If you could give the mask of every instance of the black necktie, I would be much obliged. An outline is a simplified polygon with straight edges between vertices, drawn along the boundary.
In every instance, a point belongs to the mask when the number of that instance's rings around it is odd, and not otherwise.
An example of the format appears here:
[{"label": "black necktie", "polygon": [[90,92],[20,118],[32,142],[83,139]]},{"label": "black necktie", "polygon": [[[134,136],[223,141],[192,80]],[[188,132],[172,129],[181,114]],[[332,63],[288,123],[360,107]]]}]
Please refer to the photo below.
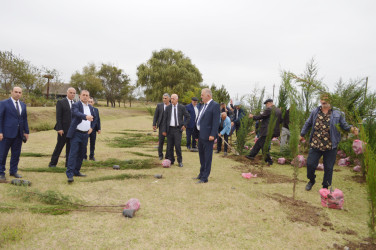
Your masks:
[{"label": "black necktie", "polygon": [[18,115],[20,116],[21,114],[20,113],[19,104],[18,106],[18,101],[14,102],[16,103],[16,107]]},{"label": "black necktie", "polygon": [[174,107],[174,113],[175,123],[175,127],[177,127],[177,121],[176,108],[176,104]]}]

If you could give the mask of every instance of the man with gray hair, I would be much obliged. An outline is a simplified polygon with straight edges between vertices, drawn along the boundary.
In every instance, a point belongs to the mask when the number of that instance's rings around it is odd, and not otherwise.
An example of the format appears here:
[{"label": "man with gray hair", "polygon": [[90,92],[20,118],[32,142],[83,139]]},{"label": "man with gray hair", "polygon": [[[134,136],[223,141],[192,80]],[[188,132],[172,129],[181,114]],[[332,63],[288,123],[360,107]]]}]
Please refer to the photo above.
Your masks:
[{"label": "man with gray hair", "polygon": [[162,124],[163,135],[167,137],[167,156],[166,158],[170,160],[173,165],[175,160],[174,153],[174,146],[176,151],[179,167],[183,167],[182,158],[181,147],[181,143],[182,133],[186,128],[189,123],[190,119],[190,115],[183,104],[178,104],[178,94],[171,94],[171,104],[166,109]]},{"label": "man with gray hair", "polygon": [[[162,103],[158,103],[156,108],[155,111],[153,121],[153,129],[155,132],[158,127],[159,129],[159,140],[158,149],[159,159],[162,160],[163,158],[163,146],[165,139],[166,136],[163,135],[162,132],[161,126],[166,108],[166,107],[170,105],[170,96],[168,93],[164,93],[166,94],[163,94],[163,101]],[[167,159],[167,155],[165,155],[166,160]],[[166,151],[167,153],[167,148]]]},{"label": "man with gray hair", "polygon": [[196,126],[199,131],[199,138],[198,143],[200,162],[201,166],[199,175],[195,178],[199,180],[196,184],[206,183],[208,182],[208,178],[210,174],[212,161],[214,140],[218,135],[219,124],[220,118],[220,105],[212,99],[212,93],[210,89],[204,88],[201,93],[201,97],[204,103],[204,105],[201,109],[197,119]]},{"label": "man with gray hair", "polygon": [[67,91],[67,96],[57,102],[56,107],[56,124],[54,128],[57,132],[57,143],[54,150],[52,155],[51,160],[48,166],[51,167],[56,167],[59,158],[63,148],[66,146],[66,155],[65,153],[66,158],[65,167],[67,167],[70,149],[70,140],[66,137],[71,121],[71,110],[74,100],[76,94],[76,90],[70,86]]}]

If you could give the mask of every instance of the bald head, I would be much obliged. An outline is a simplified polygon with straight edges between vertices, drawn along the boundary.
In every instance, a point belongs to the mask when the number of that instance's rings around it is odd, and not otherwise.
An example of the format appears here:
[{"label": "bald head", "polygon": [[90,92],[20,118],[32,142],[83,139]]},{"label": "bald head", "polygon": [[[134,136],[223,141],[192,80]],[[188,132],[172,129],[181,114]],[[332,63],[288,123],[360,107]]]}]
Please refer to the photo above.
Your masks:
[{"label": "bald head", "polygon": [[227,113],[226,112],[222,112],[221,115],[222,120],[225,120],[227,116]]},{"label": "bald head", "polygon": [[67,93],[67,97],[69,100],[73,100],[76,94],[76,90],[72,87],[70,87],[69,89],[68,87]]},{"label": "bald head", "polygon": [[16,87],[13,88],[11,94],[12,98],[17,101],[22,97],[22,90],[21,88],[16,86]]}]

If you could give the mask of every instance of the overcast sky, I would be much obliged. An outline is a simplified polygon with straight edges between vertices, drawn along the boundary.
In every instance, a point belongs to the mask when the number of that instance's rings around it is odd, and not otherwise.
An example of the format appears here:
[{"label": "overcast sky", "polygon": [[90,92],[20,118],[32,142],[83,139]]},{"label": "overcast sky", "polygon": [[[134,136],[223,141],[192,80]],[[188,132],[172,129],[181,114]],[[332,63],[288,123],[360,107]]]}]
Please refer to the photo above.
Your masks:
[{"label": "overcast sky", "polygon": [[369,85],[376,90],[376,0],[293,0],[227,1],[217,0],[213,1],[197,0],[182,1],[176,0],[101,0],[63,0],[0,0],[0,50],[11,50],[34,65],[58,69],[64,82],[69,82],[72,74],[90,62],[97,63],[110,63],[123,69],[135,83],[137,66],[151,58],[152,51],[168,48],[181,51],[188,56],[200,71],[206,84],[225,85],[232,96],[250,93],[254,86],[265,87],[271,96],[273,83],[278,88],[280,81],[280,70],[289,70],[297,74],[301,74],[309,60],[314,57],[319,66],[319,74],[331,89],[340,77],[345,80],[369,76]]}]

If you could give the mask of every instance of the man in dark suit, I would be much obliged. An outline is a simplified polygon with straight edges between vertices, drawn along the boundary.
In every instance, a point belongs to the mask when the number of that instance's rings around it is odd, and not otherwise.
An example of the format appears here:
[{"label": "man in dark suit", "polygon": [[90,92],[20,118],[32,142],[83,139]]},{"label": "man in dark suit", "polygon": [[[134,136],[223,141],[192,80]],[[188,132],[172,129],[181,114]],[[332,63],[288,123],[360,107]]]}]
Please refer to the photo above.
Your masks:
[{"label": "man in dark suit", "polygon": [[[266,105],[266,109],[259,115],[255,117],[252,113],[248,117],[254,120],[261,120],[260,131],[260,136],[250,152],[246,157],[252,161],[259,151],[264,149],[264,145],[266,141],[266,138],[268,134],[269,126],[274,126],[269,129],[273,132],[272,137],[279,137],[280,133],[280,126],[279,126],[282,121],[282,117],[281,110],[274,105],[272,99],[268,99],[263,103]],[[268,145],[265,158],[265,162],[267,162],[269,166],[273,164],[272,160],[269,153],[269,147]],[[272,116],[274,116],[275,122],[274,124],[269,123]]]},{"label": "man in dark suit", "polygon": [[56,124],[54,128],[58,134],[57,139],[57,143],[54,150],[52,155],[51,160],[48,166],[51,167],[56,167],[58,160],[63,148],[66,146],[66,158],[65,167],[67,167],[68,160],[69,156],[70,146],[70,140],[66,137],[71,121],[71,109],[74,102],[73,99],[75,98],[76,92],[75,88],[70,87],[67,91],[67,97],[62,99],[57,102],[56,107]]},{"label": "man in dark suit", "polygon": [[198,177],[194,178],[200,180],[196,183],[204,183],[208,182],[208,178],[210,174],[211,170],[212,159],[213,153],[213,147],[214,141],[218,134],[220,115],[220,105],[212,99],[212,93],[210,89],[206,88],[201,91],[201,97],[205,105],[201,109],[197,121],[196,126],[199,131],[198,150],[199,148],[200,165],[201,163],[200,172]]},{"label": "man in dark suit", "polygon": [[[166,92],[163,96],[163,101],[162,103],[158,103],[154,114],[153,125],[153,129],[155,132],[158,127],[159,129],[159,140],[158,149],[159,159],[162,160],[163,158],[163,147],[165,139],[165,136],[162,134],[163,132],[161,128],[161,125],[163,121],[164,114],[166,107],[170,105],[170,95],[167,93]],[[167,155],[165,158],[167,159]],[[166,152],[167,154],[167,149]]]},{"label": "man in dark suit", "polygon": [[0,102],[0,181],[2,182],[6,181],[5,174],[5,169],[6,161],[9,149],[11,149],[10,172],[10,176],[14,176],[16,178],[22,178],[22,176],[18,174],[18,166],[21,149],[23,139],[25,143],[28,138],[29,132],[27,117],[26,105],[18,99],[20,99],[22,95],[22,89],[18,87],[14,87],[11,93],[11,98],[4,100]]},{"label": "man in dark suit", "polygon": [[232,130],[231,135],[236,129],[236,135],[241,125],[241,119],[244,117],[245,113],[244,109],[241,108],[241,103],[240,101],[236,101],[234,105],[234,116],[233,114],[234,119],[232,123],[231,122]]},{"label": "man in dark suit", "polygon": [[86,146],[87,148],[88,139],[89,135],[93,132],[94,120],[93,113],[94,115],[94,110],[92,106],[88,104],[89,96],[89,92],[86,90],[82,90],[80,96],[80,101],[73,104],[72,109],[72,119],[70,127],[68,131],[67,136],[70,140],[71,146],[69,156],[67,169],[66,174],[68,178],[68,183],[74,182],[73,176],[86,177],[80,171],[84,157]]},{"label": "man in dark suit", "polygon": [[182,158],[181,147],[181,143],[182,133],[189,123],[190,119],[190,115],[186,109],[184,105],[178,104],[178,94],[171,94],[171,105],[166,107],[165,114],[163,118],[162,128],[163,130],[163,135],[167,137],[167,159],[171,160],[171,164],[174,164],[175,159],[174,154],[174,146],[176,151],[177,156],[177,160],[179,164],[179,167],[183,167]]},{"label": "man in dark suit", "polygon": [[[94,99],[92,98],[89,99],[89,104],[93,107],[94,111],[94,119],[93,123],[94,123],[92,132],[89,136],[90,146],[90,151],[89,160],[95,161],[94,153],[95,149],[96,137],[97,131],[99,135],[101,132],[101,123],[99,114],[99,110],[95,107],[94,106]],[[84,158],[87,159],[87,149],[86,147],[85,156]]]},{"label": "man in dark suit", "polygon": [[192,144],[192,148],[196,148],[196,140],[194,131],[196,118],[198,115],[198,113],[199,111],[197,106],[198,100],[196,97],[192,97],[192,101],[190,104],[186,105],[186,109],[189,113],[191,118],[190,117],[190,121],[186,129],[187,145],[186,145],[188,150],[190,150]]}]

